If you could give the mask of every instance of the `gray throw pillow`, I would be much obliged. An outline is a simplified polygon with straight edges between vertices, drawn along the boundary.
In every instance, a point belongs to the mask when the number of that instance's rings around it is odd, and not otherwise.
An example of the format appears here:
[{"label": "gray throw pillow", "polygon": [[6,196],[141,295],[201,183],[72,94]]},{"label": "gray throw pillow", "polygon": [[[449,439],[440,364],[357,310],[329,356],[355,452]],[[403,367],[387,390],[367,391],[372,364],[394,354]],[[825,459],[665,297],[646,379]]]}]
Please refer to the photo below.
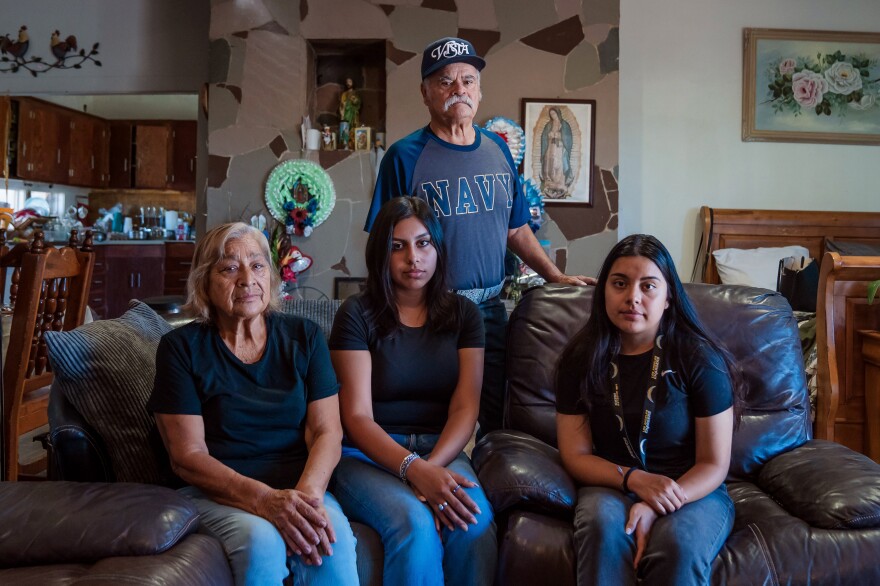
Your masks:
[{"label": "gray throw pillow", "polygon": [[160,338],[173,328],[146,305],[138,301],[131,301],[129,310],[119,318],[92,322],[67,332],[46,332],[45,336],[56,383],[65,396],[102,437],[107,445],[117,481],[124,482],[160,483],[162,479],[157,454],[149,440],[154,421],[146,407],[154,383],[156,350]]},{"label": "gray throw pillow", "polygon": [[281,311],[284,313],[294,315],[308,319],[314,322],[320,327],[326,338],[329,338],[332,328],[333,321],[336,313],[343,301],[326,299],[316,300],[289,299],[282,302]]}]

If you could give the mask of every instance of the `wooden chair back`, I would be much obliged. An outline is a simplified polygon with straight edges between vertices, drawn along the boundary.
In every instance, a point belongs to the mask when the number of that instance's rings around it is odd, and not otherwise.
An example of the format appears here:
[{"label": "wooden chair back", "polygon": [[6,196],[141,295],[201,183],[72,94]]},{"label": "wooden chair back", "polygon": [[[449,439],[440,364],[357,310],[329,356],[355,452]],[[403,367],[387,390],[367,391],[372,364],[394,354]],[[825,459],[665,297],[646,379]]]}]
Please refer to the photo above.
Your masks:
[{"label": "wooden chair back", "polygon": [[867,289],[870,282],[880,278],[880,257],[843,256],[833,252],[827,252],[821,264],[816,322],[818,386],[815,429],[815,437],[835,441],[863,454],[867,452],[866,431],[869,423],[880,418],[880,414],[867,412],[865,400],[865,374],[862,346],[863,331],[880,329],[880,303],[877,299],[872,306],[867,304]]},{"label": "wooden chair back", "polygon": [[6,480],[18,480],[24,471],[19,468],[18,440],[21,435],[47,424],[48,389],[53,379],[43,333],[47,331],[67,331],[81,325],[84,320],[94,262],[91,231],[87,233],[82,249],[76,250],[76,231],[73,231],[68,246],[57,248],[45,245],[43,233],[38,230],[28,250],[14,248],[0,258],[0,265],[13,266],[10,297],[13,304],[9,340],[3,367],[3,395],[6,438],[5,454]]}]

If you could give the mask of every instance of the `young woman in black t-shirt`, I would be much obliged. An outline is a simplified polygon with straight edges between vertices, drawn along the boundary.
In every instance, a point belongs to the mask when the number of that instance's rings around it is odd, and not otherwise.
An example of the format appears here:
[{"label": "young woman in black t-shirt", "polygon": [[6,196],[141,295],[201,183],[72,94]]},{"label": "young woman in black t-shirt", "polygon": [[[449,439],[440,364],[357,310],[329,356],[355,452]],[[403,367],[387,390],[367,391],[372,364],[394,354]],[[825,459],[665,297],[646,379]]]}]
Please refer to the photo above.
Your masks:
[{"label": "young woman in black t-shirt", "polygon": [[345,435],[341,460],[336,470],[334,489],[347,516],[377,530],[384,545],[384,583],[432,586],[450,584],[490,586],[494,578],[497,547],[491,507],[463,450],[475,428],[480,402],[484,339],[482,318],[476,304],[449,291],[446,282],[446,259],[441,228],[428,203],[415,197],[390,199],[380,210],[370,232],[366,249],[367,283],[365,292],[346,301],[335,316],[330,342],[331,357],[341,383],[340,406]]},{"label": "young woman in black t-shirt", "polygon": [[707,584],[712,562],[732,529],[734,507],[723,483],[728,472],[740,377],[728,354],[705,332],[681,284],[668,250],[653,236],[632,235],[617,244],[605,260],[598,278],[590,319],[564,350],[557,369],[557,433],[561,458],[567,471],[580,483],[575,519],[578,584]]}]

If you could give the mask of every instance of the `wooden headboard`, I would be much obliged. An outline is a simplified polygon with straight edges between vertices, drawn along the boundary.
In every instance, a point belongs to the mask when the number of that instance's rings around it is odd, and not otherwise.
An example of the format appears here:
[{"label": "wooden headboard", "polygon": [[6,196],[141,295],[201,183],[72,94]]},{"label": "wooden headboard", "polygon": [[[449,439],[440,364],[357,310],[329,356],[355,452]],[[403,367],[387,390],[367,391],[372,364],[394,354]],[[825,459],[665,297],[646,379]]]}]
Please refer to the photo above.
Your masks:
[{"label": "wooden headboard", "polygon": [[704,262],[702,281],[708,283],[720,283],[712,252],[719,249],[730,248],[751,249],[761,247],[773,247],[793,245],[800,245],[809,249],[811,257],[822,260],[827,241],[848,241],[869,242],[880,246],[880,212],[852,212],[720,209],[703,206],[701,212],[703,227],[703,248],[699,253]]},{"label": "wooden headboard", "polygon": [[865,380],[860,331],[880,329],[880,300],[872,306],[867,305],[867,286],[869,282],[880,278],[880,257],[842,256],[825,250],[828,241],[871,243],[880,247],[880,212],[853,212],[716,209],[703,206],[700,211],[703,224],[703,246],[700,252],[704,261],[702,279],[708,283],[721,283],[711,252],[724,248],[750,248],[798,245],[805,246],[820,263],[820,279],[817,303],[816,322],[818,389],[816,411],[815,437],[839,442],[859,452],[866,453],[866,427],[880,426],[880,414],[867,412],[865,405]]}]

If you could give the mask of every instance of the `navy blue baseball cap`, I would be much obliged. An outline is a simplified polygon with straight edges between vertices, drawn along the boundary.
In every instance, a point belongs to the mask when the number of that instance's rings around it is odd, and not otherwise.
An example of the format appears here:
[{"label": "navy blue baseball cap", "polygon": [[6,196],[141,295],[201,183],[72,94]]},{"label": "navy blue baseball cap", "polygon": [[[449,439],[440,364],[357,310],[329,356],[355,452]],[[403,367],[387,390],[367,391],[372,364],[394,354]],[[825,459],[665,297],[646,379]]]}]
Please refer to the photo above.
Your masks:
[{"label": "navy blue baseball cap", "polygon": [[421,68],[421,76],[423,80],[436,71],[450,64],[458,62],[465,62],[473,66],[479,71],[485,67],[485,60],[479,56],[471,43],[464,39],[452,37],[445,37],[429,44],[424,50]]}]

